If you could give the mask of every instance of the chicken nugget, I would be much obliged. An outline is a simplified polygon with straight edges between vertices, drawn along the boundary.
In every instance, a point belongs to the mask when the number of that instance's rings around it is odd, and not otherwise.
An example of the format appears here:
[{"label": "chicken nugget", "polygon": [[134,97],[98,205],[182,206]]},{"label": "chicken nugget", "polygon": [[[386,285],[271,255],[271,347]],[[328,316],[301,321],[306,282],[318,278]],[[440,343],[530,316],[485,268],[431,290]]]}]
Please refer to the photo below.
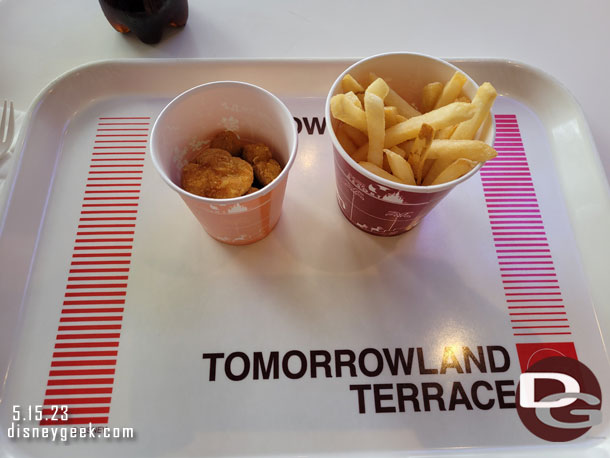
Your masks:
[{"label": "chicken nugget", "polygon": [[209,159],[215,157],[223,157],[230,158],[231,154],[227,151],[223,149],[215,148],[207,148],[192,159],[190,162],[199,164],[204,165],[211,160],[217,160],[215,159]]},{"label": "chicken nugget", "polygon": [[214,153],[206,155],[200,159],[204,163],[192,163],[188,164],[183,168],[182,187],[189,192],[205,197],[216,198],[231,198],[240,196],[247,192],[253,183],[253,171],[252,166],[242,159],[228,155]]},{"label": "chicken nugget", "polygon": [[227,151],[233,156],[239,156],[242,151],[242,142],[234,132],[230,131],[224,131],[216,135],[211,141],[210,147],[222,149]]},{"label": "chicken nugget", "polygon": [[269,148],[265,145],[261,143],[254,144],[247,144],[243,146],[242,156],[245,160],[251,164],[254,164],[259,161],[266,161],[272,158],[272,154]]},{"label": "chicken nugget", "polygon": [[266,161],[258,161],[254,163],[253,167],[256,178],[263,186],[267,185],[277,177],[280,173],[282,169],[280,165],[275,159],[270,159]]},{"label": "chicken nugget", "polygon": [[205,196],[207,186],[207,182],[204,173],[204,168],[198,164],[194,163],[187,163],[182,170],[182,174],[181,187],[185,190],[196,195]]},{"label": "chicken nugget", "polygon": [[249,190],[246,193],[246,195],[251,194],[255,192],[259,191],[259,188],[252,186],[251,186]]}]

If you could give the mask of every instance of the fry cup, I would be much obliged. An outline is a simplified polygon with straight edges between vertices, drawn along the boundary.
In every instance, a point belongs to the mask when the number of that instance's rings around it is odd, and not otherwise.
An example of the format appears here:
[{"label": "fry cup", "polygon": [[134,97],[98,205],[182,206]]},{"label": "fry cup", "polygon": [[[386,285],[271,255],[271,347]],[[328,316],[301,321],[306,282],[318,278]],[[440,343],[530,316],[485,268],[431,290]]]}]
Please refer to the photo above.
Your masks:
[{"label": "fry cup", "polygon": [[[270,92],[248,83],[228,81],[222,81],[200,85],[184,92],[171,101],[162,111],[154,124],[151,135],[150,148],[152,160],[162,178],[183,200],[208,234],[216,240],[233,245],[241,245],[253,243],[267,236],[279,221],[289,171],[294,162],[297,149],[297,130],[291,114],[284,104]],[[272,182],[257,192],[236,198],[218,199],[202,197],[186,191],[180,187],[183,166],[207,144],[216,133],[229,129],[237,133],[242,140],[261,142],[269,146],[275,159],[282,165],[282,172]]]},{"label": "fry cup", "polygon": [[[423,87],[428,83],[436,81],[446,83],[456,71],[461,71],[468,79],[462,90],[471,100],[479,87],[470,77],[453,65],[440,59],[425,55],[412,53],[386,53],[366,58],[352,65],[341,74],[332,85],[327,98],[325,109],[326,124],[332,128],[328,130],[332,141],[337,191],[337,201],[344,216],[354,225],[365,232],[382,236],[394,236],[412,229],[443,198],[460,183],[466,181],[478,172],[482,165],[478,165],[468,173],[453,181],[433,186],[413,186],[394,182],[380,177],[359,166],[342,147],[335,134],[339,121],[333,118],[330,111],[330,99],[336,94],[341,93],[341,82],[344,76],[349,73],[359,81],[368,81],[370,71],[385,79],[392,89],[409,102],[419,102]],[[495,124],[491,114],[480,128],[475,138],[492,145],[495,137]]]}]

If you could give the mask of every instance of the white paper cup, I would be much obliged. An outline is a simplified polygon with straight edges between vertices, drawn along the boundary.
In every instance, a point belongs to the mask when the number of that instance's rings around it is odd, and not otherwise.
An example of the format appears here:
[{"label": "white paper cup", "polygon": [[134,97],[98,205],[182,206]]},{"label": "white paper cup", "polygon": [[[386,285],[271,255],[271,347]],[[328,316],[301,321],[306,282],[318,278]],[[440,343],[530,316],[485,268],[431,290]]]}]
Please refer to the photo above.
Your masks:
[{"label": "white paper cup", "polygon": [[[256,242],[269,234],[279,220],[288,176],[295,159],[297,148],[297,130],[291,113],[279,99],[268,91],[248,83],[228,81],[222,81],[200,85],[180,94],[165,107],[154,124],[151,135],[150,148],[153,163],[163,179],[174,191],[178,193],[209,235],[218,240],[229,244],[240,245]],[[272,150],[274,157],[283,167],[279,176],[269,184],[255,193],[235,198],[223,199],[206,198],[188,192],[180,187],[182,168],[197,152],[203,141],[211,139],[217,132],[231,129],[243,139],[265,143]]]}]

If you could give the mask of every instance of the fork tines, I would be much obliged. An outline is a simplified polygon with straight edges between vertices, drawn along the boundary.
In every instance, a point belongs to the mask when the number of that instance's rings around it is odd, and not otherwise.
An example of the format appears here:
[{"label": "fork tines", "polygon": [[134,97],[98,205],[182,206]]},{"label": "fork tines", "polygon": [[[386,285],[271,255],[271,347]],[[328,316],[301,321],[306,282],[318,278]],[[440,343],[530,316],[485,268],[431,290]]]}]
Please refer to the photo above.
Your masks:
[{"label": "fork tines", "polygon": [[3,104],[2,116],[0,120],[0,155],[5,153],[8,149],[12,143],[14,132],[14,111],[13,102],[8,103],[6,100]]}]

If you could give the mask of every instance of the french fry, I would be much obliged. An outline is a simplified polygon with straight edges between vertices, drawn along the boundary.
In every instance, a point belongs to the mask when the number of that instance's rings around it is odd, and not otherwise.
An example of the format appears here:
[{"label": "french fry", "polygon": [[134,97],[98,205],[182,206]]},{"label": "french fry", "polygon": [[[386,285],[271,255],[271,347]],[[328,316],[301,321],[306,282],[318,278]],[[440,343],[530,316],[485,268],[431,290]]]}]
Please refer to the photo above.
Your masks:
[{"label": "french fry", "polygon": [[444,87],[440,96],[434,105],[434,109],[438,109],[455,101],[455,100],[459,95],[463,87],[467,80],[465,76],[460,72],[455,72],[451,79],[449,81]]},{"label": "french fry", "polygon": [[360,83],[354,78],[349,74],[346,74],[342,80],[341,84],[343,92],[346,93],[351,91],[355,93],[364,92],[364,89]]},{"label": "french fry", "polygon": [[423,175],[423,171],[427,157],[427,152],[434,136],[434,130],[430,125],[423,123],[419,131],[417,137],[414,141],[407,159],[412,167],[417,184],[421,184]]},{"label": "french fry", "polygon": [[456,160],[451,158],[439,158],[437,159],[428,159],[429,165],[428,169],[423,171],[422,174],[423,178],[421,184],[425,184],[428,185],[438,177],[443,170],[444,170]]},{"label": "french fry", "polygon": [[376,95],[384,101],[390,90],[390,89],[386,82],[382,78],[378,78],[371,82],[371,83],[366,89],[365,93],[372,93]]},{"label": "french fry", "polygon": [[382,169],[387,172],[389,173],[393,173],[392,172],[388,159],[387,155],[384,154],[383,157],[383,162]]},{"label": "french fry", "polygon": [[444,85],[440,82],[433,82],[424,86],[422,93],[422,100],[421,105],[422,113],[427,113],[433,109],[442,92]]},{"label": "french fry", "polygon": [[381,168],[383,165],[383,152],[385,132],[384,106],[383,99],[371,91],[372,92],[365,92],[365,110],[367,126],[367,131],[369,140],[367,161],[376,165]]},{"label": "french fry", "polygon": [[[406,158],[406,152],[397,146],[395,146],[389,149],[389,150],[403,158]],[[382,168],[386,171],[392,173],[392,170],[388,161],[388,159],[387,155],[384,155],[383,163],[383,167]]]},{"label": "french fry", "polygon": [[385,136],[384,147],[389,148],[417,136],[423,123],[429,124],[433,129],[438,130],[470,119],[476,111],[475,107],[470,104],[455,102],[438,109],[419,116],[413,117],[401,123],[395,125],[386,130]]},{"label": "french fry", "polygon": [[361,131],[348,124],[342,123],[341,128],[357,147],[359,147],[367,143],[368,139],[367,135]]},{"label": "french fry", "polygon": [[353,160],[359,163],[362,162],[366,162],[368,157],[368,147],[364,149],[360,148],[359,148],[352,154],[350,155]]},{"label": "french fry", "polygon": [[422,89],[421,114],[389,86],[387,82],[373,73],[369,74],[368,85],[361,84],[350,75],[346,75],[341,83],[345,93],[332,96],[330,103],[331,113],[339,122],[335,131],[338,141],[351,158],[364,168],[380,177],[402,184],[430,186],[452,181],[467,173],[478,164],[491,159],[497,155],[496,151],[484,142],[473,139],[483,123],[488,119],[491,107],[497,95],[495,89],[488,83],[482,84],[472,101],[460,91],[468,79],[458,70],[445,85],[439,82],[429,83]]},{"label": "french fry", "polygon": [[[405,100],[397,93],[389,86],[389,91],[384,100],[387,105],[397,106],[399,113],[407,118],[420,115],[421,113]],[[372,81],[379,79],[377,75],[371,72],[369,75],[369,79]]]},{"label": "french fry", "polygon": [[393,146],[390,150],[398,155],[403,158],[406,158],[406,151],[400,147],[398,146]]},{"label": "french fry", "polygon": [[435,138],[438,139],[449,139],[457,127],[457,125],[453,125],[440,130],[435,134]]},{"label": "french fry", "polygon": [[362,132],[367,133],[367,119],[364,111],[355,106],[351,100],[344,94],[337,94],[331,98],[331,103],[330,103],[332,115],[337,119],[356,128]]},{"label": "french fry", "polygon": [[[393,151],[400,156],[405,157],[407,154],[405,150],[410,151],[413,140],[406,141],[408,142],[401,143],[401,148],[397,145],[392,146],[389,150]],[[368,157],[369,147],[368,141],[360,145],[352,157],[355,158],[357,157],[364,161]],[[344,127],[352,127],[345,124]]]},{"label": "french fry", "polygon": [[342,127],[346,124],[341,124],[335,132],[337,139],[345,151],[351,156],[352,156],[357,149],[357,147],[354,143],[346,133]]},{"label": "french fry", "polygon": [[363,109],[363,106],[360,100],[356,95],[354,92],[350,91],[350,92],[345,93],[346,98],[347,98],[357,107],[361,109]]},{"label": "french fry", "polygon": [[428,158],[433,159],[450,159],[452,162],[459,158],[465,158],[473,161],[482,162],[492,159],[498,155],[493,147],[479,140],[452,140],[433,140],[428,150]]},{"label": "french fry", "polygon": [[[410,153],[414,139],[411,139],[397,145],[396,146],[403,150]],[[390,148],[391,149],[394,147]]]},{"label": "french fry", "polygon": [[427,175],[433,165],[436,161],[436,160],[431,159],[427,159],[424,161],[424,165],[422,173],[422,177],[428,176]]},{"label": "french fry", "polygon": [[406,160],[402,157],[389,149],[384,149],[392,174],[409,185],[416,185],[416,184],[412,168]]},{"label": "french fry", "polygon": [[403,182],[403,181],[374,164],[366,161],[362,161],[358,164],[370,172],[378,176],[386,179],[392,181],[403,184],[407,184]]},{"label": "french fry", "polygon": [[471,119],[458,125],[458,126],[450,138],[456,140],[469,139],[473,139],[480,127],[487,117],[497,95],[495,88],[490,83],[485,82],[478,89],[472,102],[472,105],[476,107],[476,113]]},{"label": "french fry", "polygon": [[396,116],[398,115],[398,111],[396,107],[394,106],[384,106],[384,111],[386,120],[390,117]]},{"label": "french fry", "polygon": [[367,158],[368,156],[369,145],[368,140],[367,142],[361,145],[354,154],[354,156],[358,157],[362,157]]},{"label": "french fry", "polygon": [[[468,172],[477,165],[477,162],[469,160],[470,159],[461,158],[456,160],[452,163],[446,168],[430,183],[428,185],[435,185],[445,183],[456,179],[462,176]],[[427,185],[425,180],[423,185]]]},{"label": "french fry", "polygon": [[394,106],[385,106],[384,111],[385,127],[387,128],[400,122],[401,122],[399,118],[405,118],[398,114],[398,109]]}]

